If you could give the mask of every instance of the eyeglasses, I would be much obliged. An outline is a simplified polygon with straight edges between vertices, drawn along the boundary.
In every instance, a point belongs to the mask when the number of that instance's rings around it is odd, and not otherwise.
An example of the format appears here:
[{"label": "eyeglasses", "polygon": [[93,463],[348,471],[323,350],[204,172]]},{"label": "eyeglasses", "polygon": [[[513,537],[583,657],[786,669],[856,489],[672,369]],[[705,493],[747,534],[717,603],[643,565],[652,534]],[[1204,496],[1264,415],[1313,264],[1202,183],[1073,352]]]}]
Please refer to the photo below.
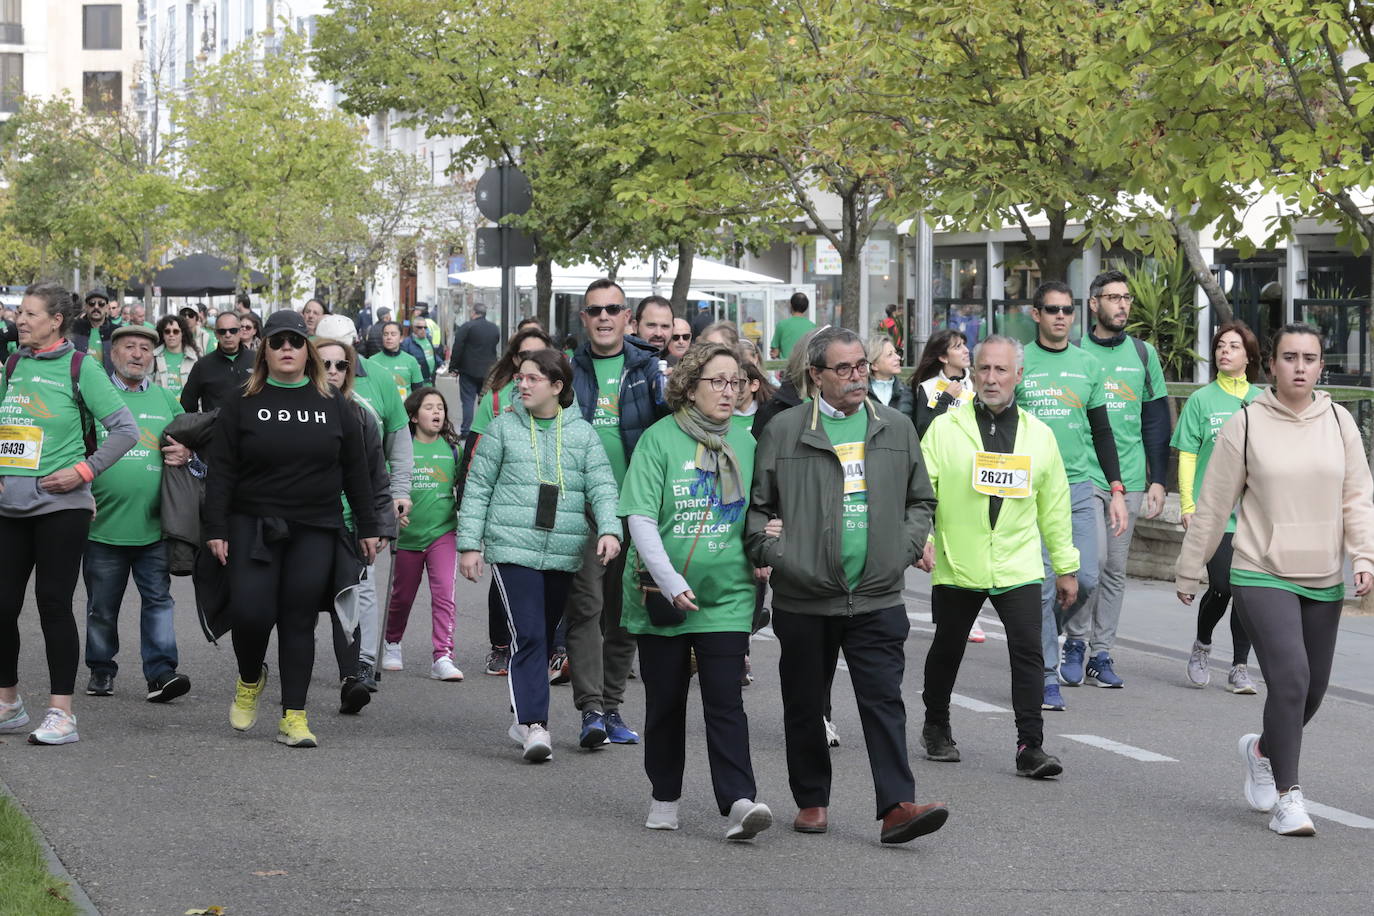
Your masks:
[{"label": "eyeglasses", "polygon": [[1074,314],[1076,306],[1072,305],[1043,305],[1038,307],[1039,310],[1050,315],[1059,315],[1061,314],[1070,316]]},{"label": "eyeglasses", "polygon": [[162,331],[164,335],[176,335],[180,336],[181,332],[179,328],[175,326],[169,326]]},{"label": "eyeglasses", "polygon": [[675,341],[690,341],[693,335],[689,334],[677,334],[671,335],[670,340]]},{"label": "eyeglasses", "polygon": [[246,336],[251,336],[256,334],[257,330],[255,326],[251,325],[241,325],[241,332]]},{"label": "eyeglasses", "polygon": [[827,369],[835,372],[837,376],[844,379],[851,378],[856,373],[860,375],[867,375],[872,365],[866,360],[861,360],[857,363],[852,365],[845,363],[834,366],[825,366],[819,367],[823,370]]},{"label": "eyeglasses", "polygon": [[241,329],[241,326],[234,326],[232,327],[226,327],[216,328],[216,334],[220,336],[230,336],[239,333]]},{"label": "eyeglasses", "polygon": [[517,384],[526,383],[524,384],[534,385],[548,380],[546,376],[535,374],[518,374],[513,377]]},{"label": "eyeglasses", "polygon": [[591,317],[600,317],[603,312],[612,317],[616,316],[627,309],[626,305],[614,304],[602,306],[588,306],[583,309],[584,313]]},{"label": "eyeglasses", "polygon": [[281,332],[269,338],[268,343],[269,347],[273,350],[280,350],[284,346],[288,344],[294,349],[299,350],[305,348],[307,342],[305,337],[293,332]]},{"label": "eyeglasses", "polygon": [[1131,294],[1102,294],[1096,297],[1099,301],[1111,304],[1129,304],[1133,303],[1135,297]]},{"label": "eyeglasses", "polygon": [[349,360],[339,360],[335,361],[329,360],[323,360],[323,365],[327,371],[332,371],[336,370],[342,373],[346,373],[350,365]]},{"label": "eyeglasses", "polygon": [[708,379],[701,379],[698,381],[708,383],[713,391],[718,392],[722,392],[727,389],[734,390],[738,390],[744,382],[738,378],[713,377]]}]

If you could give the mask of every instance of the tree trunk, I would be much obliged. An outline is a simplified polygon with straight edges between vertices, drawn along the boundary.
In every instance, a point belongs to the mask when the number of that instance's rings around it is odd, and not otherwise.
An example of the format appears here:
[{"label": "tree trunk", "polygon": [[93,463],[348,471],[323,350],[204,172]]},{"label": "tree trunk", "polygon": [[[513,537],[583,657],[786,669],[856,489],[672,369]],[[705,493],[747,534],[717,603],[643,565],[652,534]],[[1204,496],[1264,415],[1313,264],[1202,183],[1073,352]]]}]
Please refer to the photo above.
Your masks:
[{"label": "tree trunk", "polygon": [[1047,239],[1036,242],[1032,248],[1040,273],[1040,282],[1053,281],[1067,282],[1069,266],[1079,253],[1077,246],[1066,242],[1067,226],[1067,211],[1062,210],[1046,210],[1049,220]]},{"label": "tree trunk", "polygon": [[535,263],[536,275],[535,315],[551,334],[553,330],[552,295],[552,260],[544,254],[538,254]]},{"label": "tree trunk", "polygon": [[674,316],[686,316],[688,293],[691,285],[692,271],[695,253],[695,245],[688,241],[678,241],[678,265],[677,272],[674,278],[670,299]]},{"label": "tree trunk", "polygon": [[1178,239],[1178,241],[1196,280],[1208,297],[1211,308],[1216,316],[1218,325],[1233,320],[1234,314],[1224,291],[1208,263],[1202,255],[1197,231],[1188,226],[1176,214],[1170,217]]},{"label": "tree trunk", "polygon": [[839,249],[841,261],[841,310],[838,325],[865,336],[860,326],[860,307],[861,283],[863,266],[861,256],[865,240],[859,238],[859,218],[857,202],[857,190],[852,190],[842,196],[842,227],[843,235]]}]

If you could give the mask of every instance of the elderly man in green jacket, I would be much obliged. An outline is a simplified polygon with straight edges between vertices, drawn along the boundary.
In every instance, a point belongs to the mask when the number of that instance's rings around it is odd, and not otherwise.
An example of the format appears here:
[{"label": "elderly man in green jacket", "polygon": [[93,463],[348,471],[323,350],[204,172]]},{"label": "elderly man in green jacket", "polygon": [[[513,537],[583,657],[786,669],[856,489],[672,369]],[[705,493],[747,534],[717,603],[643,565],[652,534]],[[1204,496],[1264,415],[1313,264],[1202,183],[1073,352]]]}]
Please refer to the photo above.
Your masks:
[{"label": "elderly man in green jacket", "polygon": [[1011,666],[1012,694],[1018,736],[1016,774],[1042,780],[1062,773],[1061,761],[1043,751],[1041,619],[1042,538],[1049,551],[1060,606],[1070,607],[1077,595],[1078,550],[1073,546],[1068,479],[1052,429],[1014,404],[1014,393],[1023,371],[1021,344],[1010,337],[991,336],[978,346],[972,366],[975,399],[934,419],[922,441],[929,476],[938,499],[933,544],[928,543],[921,567],[933,572],[932,611],[937,628],[925,662],[925,722],[922,737],[927,759],[955,763],[961,758],[950,729],[950,699],[971,626],[985,601],[990,599],[1005,626]]},{"label": "elderly man in green jacket", "polygon": [[798,832],[821,833],[827,830],[831,769],[823,719],[825,700],[840,650],[845,650],[874,780],[882,843],[903,843],[941,828],[949,813],[943,804],[917,805],[906,743],[906,715],[901,690],[905,667],[904,646],[910,627],[901,595],[906,567],[920,560],[936,504],[913,425],[902,413],[867,400],[869,366],[862,340],[851,331],[829,327],[811,337],[807,351],[808,371],[819,396],[779,414],[765,428],[758,445],[746,532],[746,548],[755,567],[771,567],[774,596],[773,630],[781,645],[780,676],[790,786],[800,811],[793,825]]}]

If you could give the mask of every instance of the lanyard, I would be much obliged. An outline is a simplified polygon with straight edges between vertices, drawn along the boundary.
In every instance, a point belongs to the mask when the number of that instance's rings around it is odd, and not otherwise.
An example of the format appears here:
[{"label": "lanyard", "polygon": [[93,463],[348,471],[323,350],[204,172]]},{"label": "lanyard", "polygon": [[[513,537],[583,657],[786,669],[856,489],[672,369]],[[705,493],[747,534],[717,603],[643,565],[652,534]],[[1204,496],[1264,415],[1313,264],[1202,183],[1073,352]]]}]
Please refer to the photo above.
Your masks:
[{"label": "lanyard", "polygon": [[[562,428],[561,417],[562,407],[553,419],[556,427],[556,455],[557,485],[561,492],[564,485],[563,469],[561,461],[562,447]],[[539,483],[543,484],[555,482],[544,480],[541,468],[541,453],[536,438],[536,419],[530,414],[530,441],[536,464],[536,476]]]}]

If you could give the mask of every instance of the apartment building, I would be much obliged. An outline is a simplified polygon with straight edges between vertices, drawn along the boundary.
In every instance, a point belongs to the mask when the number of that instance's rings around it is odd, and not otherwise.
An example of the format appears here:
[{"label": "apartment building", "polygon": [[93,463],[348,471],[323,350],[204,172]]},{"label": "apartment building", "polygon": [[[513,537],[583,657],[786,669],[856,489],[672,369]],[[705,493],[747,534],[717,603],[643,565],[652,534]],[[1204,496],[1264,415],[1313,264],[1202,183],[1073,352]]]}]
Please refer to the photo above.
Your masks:
[{"label": "apartment building", "polygon": [[138,24],[141,3],[134,0],[122,2],[84,3],[73,0],[0,0],[0,121],[16,112],[23,96],[50,97],[66,93],[90,110],[116,111],[129,101],[140,76],[141,51]]}]

